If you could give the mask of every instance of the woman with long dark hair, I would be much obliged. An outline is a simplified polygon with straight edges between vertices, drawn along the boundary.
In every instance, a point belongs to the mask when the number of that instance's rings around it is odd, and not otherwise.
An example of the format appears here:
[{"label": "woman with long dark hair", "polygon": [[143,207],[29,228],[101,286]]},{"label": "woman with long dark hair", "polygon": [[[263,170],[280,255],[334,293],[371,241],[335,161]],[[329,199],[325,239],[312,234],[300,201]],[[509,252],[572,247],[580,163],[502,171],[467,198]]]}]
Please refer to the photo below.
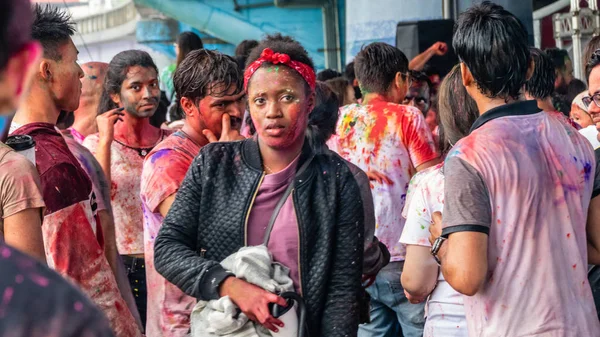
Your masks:
[{"label": "woman with long dark hair", "polygon": [[168,108],[168,110],[166,118],[169,126],[172,127],[171,122],[182,120],[184,116],[178,105],[179,104],[177,99],[173,83],[173,75],[178,66],[189,53],[194,50],[203,49],[203,41],[198,35],[191,31],[187,31],[179,34],[174,44],[176,55],[176,62],[163,69],[160,77],[161,81],[160,86],[165,93],[167,99],[171,104]]},{"label": "woman with long dark hair", "polygon": [[283,323],[274,317],[269,309],[270,303],[287,304],[282,298],[233,275],[218,263],[245,246],[266,245],[274,260],[289,268],[294,290],[304,298],[307,310],[307,333],[312,336],[356,336],[359,320],[358,304],[361,287],[365,223],[362,195],[368,188],[368,180],[363,172],[353,173],[345,161],[329,151],[315,152],[306,139],[309,116],[315,103],[316,78],[313,63],[302,46],[292,38],[275,35],[264,39],[249,56],[245,76],[249,110],[257,132],[256,137],[242,141],[206,145],[192,164],[155,241],[155,265],[158,272],[190,295],[206,302],[226,296],[250,319],[273,331],[278,331]]},{"label": "woman with long dark hair", "polygon": [[[418,303],[427,299],[428,309],[424,332],[425,337],[440,336],[468,336],[462,296],[445,281],[431,252],[431,246],[429,242],[429,226],[434,212],[443,212],[444,188],[443,163],[414,175],[411,181],[404,215],[407,220],[399,242],[407,245],[406,258],[402,275],[402,284],[411,302]],[[468,94],[462,83],[460,67],[455,66],[441,84],[439,94],[440,138],[440,150],[444,156],[456,142],[468,134],[471,126],[479,116],[476,104]]]}]

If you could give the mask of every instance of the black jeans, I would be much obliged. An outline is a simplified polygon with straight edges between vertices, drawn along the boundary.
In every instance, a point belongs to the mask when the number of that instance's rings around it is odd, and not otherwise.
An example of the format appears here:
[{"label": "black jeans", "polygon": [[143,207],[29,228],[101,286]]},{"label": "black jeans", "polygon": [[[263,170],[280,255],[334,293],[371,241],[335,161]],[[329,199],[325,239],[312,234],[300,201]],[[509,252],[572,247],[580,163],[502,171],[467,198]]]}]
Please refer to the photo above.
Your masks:
[{"label": "black jeans", "polygon": [[122,259],[126,269],[129,283],[133,293],[137,308],[139,312],[143,327],[147,326],[146,325],[147,299],[146,273],[145,268],[145,260],[142,258],[136,258],[124,255],[121,255]]}]

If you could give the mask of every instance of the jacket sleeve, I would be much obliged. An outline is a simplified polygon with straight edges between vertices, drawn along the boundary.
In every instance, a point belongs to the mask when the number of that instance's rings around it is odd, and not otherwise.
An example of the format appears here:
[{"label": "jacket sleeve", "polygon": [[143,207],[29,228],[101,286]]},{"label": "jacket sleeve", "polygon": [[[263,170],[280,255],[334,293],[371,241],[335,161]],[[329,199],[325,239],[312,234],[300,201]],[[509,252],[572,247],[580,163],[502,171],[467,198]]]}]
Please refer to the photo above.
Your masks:
[{"label": "jacket sleeve", "polygon": [[373,199],[368,177],[363,171],[359,169],[353,174],[360,190],[364,216],[364,247],[363,270],[363,275],[370,276],[375,276],[385,266],[390,262],[390,254],[386,246],[382,243],[374,236],[375,228],[375,216]]},{"label": "jacket sleeve", "polygon": [[233,275],[225,270],[218,262],[203,258],[198,252],[197,242],[200,211],[199,213],[203,177],[201,172],[204,154],[201,153],[192,163],[159,232],[155,242],[155,256],[154,261],[156,270],[170,282],[174,284],[187,294],[196,298],[207,301],[219,298],[219,286],[227,277]]},{"label": "jacket sleeve", "polygon": [[335,240],[331,274],[326,293],[325,309],[322,324],[321,336],[356,336],[359,322],[359,295],[362,289],[361,282],[364,242],[364,212],[359,187],[355,180],[349,175],[347,180],[342,182],[338,206]]}]

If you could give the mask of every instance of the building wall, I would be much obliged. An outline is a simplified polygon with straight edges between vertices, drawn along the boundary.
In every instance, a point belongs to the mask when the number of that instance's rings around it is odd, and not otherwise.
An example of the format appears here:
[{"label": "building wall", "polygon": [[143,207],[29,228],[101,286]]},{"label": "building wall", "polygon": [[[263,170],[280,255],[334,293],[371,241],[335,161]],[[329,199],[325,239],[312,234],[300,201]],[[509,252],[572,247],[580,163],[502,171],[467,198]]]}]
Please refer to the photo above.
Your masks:
[{"label": "building wall", "polygon": [[385,42],[395,46],[396,31],[396,27],[399,22],[406,22],[423,20],[442,19],[442,0],[346,0],[346,7],[345,11],[346,21],[346,39],[345,43],[346,63],[352,60],[362,46],[376,41]]}]

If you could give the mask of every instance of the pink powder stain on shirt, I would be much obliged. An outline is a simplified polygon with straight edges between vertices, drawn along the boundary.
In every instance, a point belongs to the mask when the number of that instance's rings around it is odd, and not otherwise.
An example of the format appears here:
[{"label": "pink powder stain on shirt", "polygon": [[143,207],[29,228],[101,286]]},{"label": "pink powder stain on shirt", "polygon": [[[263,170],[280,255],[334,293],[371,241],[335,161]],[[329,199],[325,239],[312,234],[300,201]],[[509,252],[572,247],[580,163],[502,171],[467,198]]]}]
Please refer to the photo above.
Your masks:
[{"label": "pink powder stain on shirt", "polygon": [[47,287],[49,284],[49,280],[46,278],[40,275],[36,274],[30,274],[29,277],[29,279],[38,285],[42,287]]},{"label": "pink powder stain on shirt", "polygon": [[2,247],[1,252],[0,250],[0,255],[4,258],[9,258],[11,255],[12,254],[10,250],[6,247]]},{"label": "pink powder stain on shirt", "polygon": [[74,303],[74,308],[77,312],[81,312],[83,310],[84,306],[82,302],[78,301]]},{"label": "pink powder stain on shirt", "polygon": [[9,305],[11,300],[14,293],[14,289],[11,287],[7,287],[4,292],[3,294],[2,301],[0,304],[0,318],[4,317],[6,313],[6,311]]}]

